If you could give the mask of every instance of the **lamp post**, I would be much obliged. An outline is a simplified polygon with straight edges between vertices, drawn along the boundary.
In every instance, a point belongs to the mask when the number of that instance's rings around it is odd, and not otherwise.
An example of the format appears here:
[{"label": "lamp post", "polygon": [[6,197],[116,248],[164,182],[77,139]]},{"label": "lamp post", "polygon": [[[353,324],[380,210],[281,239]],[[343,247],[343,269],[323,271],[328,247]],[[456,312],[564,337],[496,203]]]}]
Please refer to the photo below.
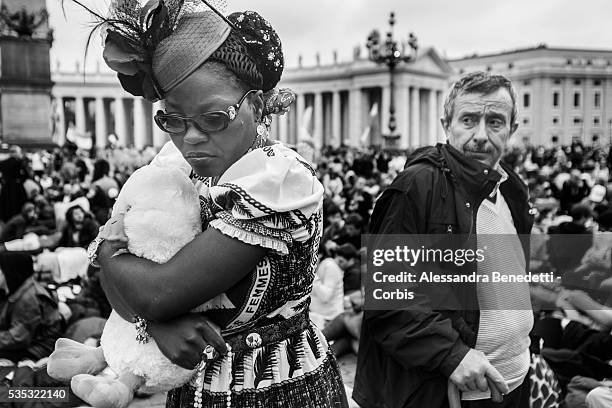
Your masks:
[{"label": "lamp post", "polygon": [[390,12],[389,21],[390,28],[386,35],[386,40],[382,43],[380,32],[376,29],[371,32],[367,39],[368,58],[372,61],[380,65],[386,65],[389,71],[390,83],[390,90],[389,121],[388,126],[389,134],[382,136],[388,140],[393,140],[397,139],[401,136],[396,133],[397,125],[395,115],[395,89],[394,76],[396,67],[403,62],[409,62],[414,60],[418,49],[417,38],[413,33],[410,33],[407,41],[400,43],[394,39],[394,34],[393,29],[396,22],[395,17],[395,12]]}]

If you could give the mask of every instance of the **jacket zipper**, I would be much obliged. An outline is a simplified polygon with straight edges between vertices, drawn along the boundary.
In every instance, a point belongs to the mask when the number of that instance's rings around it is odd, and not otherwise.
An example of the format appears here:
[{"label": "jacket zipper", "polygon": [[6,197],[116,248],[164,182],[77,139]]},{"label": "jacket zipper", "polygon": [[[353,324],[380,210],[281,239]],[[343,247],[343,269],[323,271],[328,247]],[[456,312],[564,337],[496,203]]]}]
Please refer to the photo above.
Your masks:
[{"label": "jacket zipper", "polygon": [[468,240],[470,239],[474,228],[475,220],[476,216],[473,209],[471,205],[470,204],[469,210],[470,208],[470,219],[471,221],[470,228],[468,236]]}]

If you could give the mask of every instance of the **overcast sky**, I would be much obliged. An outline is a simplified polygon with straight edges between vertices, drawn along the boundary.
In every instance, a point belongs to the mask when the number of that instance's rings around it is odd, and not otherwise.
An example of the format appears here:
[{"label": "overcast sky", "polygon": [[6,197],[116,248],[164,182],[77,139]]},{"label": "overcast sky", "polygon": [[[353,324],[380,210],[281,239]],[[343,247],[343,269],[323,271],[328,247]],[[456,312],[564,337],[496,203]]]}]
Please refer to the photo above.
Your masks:
[{"label": "overcast sky", "polygon": [[[364,44],[368,34],[374,27],[386,32],[389,11],[395,11],[397,21],[395,33],[398,38],[406,38],[411,30],[417,35],[421,47],[432,46],[448,58],[459,57],[476,52],[483,53],[534,46],[542,42],[552,47],[580,47],[612,50],[612,1],[608,0],[336,0],[230,0],[230,10],[235,11],[251,9],[257,11],[270,21],[279,34],[283,42],[287,66],[297,66],[298,55],[303,55],[304,66],[314,64],[316,52],[320,52],[322,64],[331,63],[333,50],[337,50],[340,60],[350,60],[355,45]],[[47,0],[51,26],[55,29],[55,40],[51,53],[53,67],[60,59],[62,71],[74,69],[76,60],[83,60],[88,24],[92,19],[69,0],[65,0],[66,19],[62,13],[59,0]],[[101,58],[100,37],[96,36],[88,57],[88,70],[93,70]],[[96,10],[105,10],[109,0],[80,0]]]}]

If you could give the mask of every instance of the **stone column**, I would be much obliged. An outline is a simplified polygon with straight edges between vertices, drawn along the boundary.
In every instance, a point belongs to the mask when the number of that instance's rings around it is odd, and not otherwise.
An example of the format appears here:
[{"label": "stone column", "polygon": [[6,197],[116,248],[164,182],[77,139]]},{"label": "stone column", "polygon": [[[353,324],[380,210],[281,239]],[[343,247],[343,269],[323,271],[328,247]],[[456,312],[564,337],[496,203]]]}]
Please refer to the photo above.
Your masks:
[{"label": "stone column", "polygon": [[134,108],[134,145],[137,149],[141,149],[145,146],[147,141],[146,126],[145,122],[146,120],[145,110],[143,105],[144,101],[142,98],[133,98]]},{"label": "stone column", "polygon": [[437,142],[437,130],[439,126],[439,122],[437,120],[437,100],[435,90],[429,88],[428,95],[428,103],[429,113],[428,118],[429,124],[428,131],[429,129],[428,141],[429,145],[435,145]]},{"label": "stone column", "polygon": [[154,126],[153,119],[153,106],[152,102],[143,99],[142,101],[144,112],[143,122],[145,125],[145,137],[146,135],[145,144],[147,146],[155,146],[153,136],[153,130]]},{"label": "stone column", "polygon": [[102,149],[106,146],[108,133],[107,128],[106,114],[105,110],[104,101],[103,97],[97,97],[95,103],[95,123],[96,143],[96,147]]},{"label": "stone column", "polygon": [[288,120],[288,116],[291,112],[288,112],[278,117],[277,118],[277,119],[279,123],[279,134],[278,136],[280,141],[284,142],[282,143],[287,143],[289,138]]},{"label": "stone column", "polygon": [[346,143],[351,146],[359,146],[359,140],[363,131],[362,126],[362,94],[361,89],[355,88],[350,90],[349,95],[349,119],[348,117],[349,136],[350,142]]},{"label": "stone column", "polygon": [[86,132],[86,115],[83,96],[76,96],[75,99],[75,124],[77,132],[83,136]]},{"label": "stone column", "polygon": [[155,114],[156,114],[158,110],[163,110],[164,106],[162,101],[158,101],[153,104],[152,114],[153,113],[151,120],[152,122],[153,144],[155,147],[159,147],[163,146],[166,142],[170,140],[169,136],[163,131],[158,127],[153,118]]},{"label": "stone column", "polygon": [[271,129],[271,137],[276,140],[280,140],[280,118],[276,116],[272,118]]},{"label": "stone column", "polygon": [[411,120],[410,133],[410,145],[413,147],[419,147],[423,144],[420,139],[420,104],[419,87],[413,87],[410,89],[411,97],[411,105],[410,116]]},{"label": "stone column", "polygon": [[314,109],[313,138],[315,145],[319,148],[323,146],[323,106],[322,93],[317,91],[314,95]]},{"label": "stone column", "polygon": [[304,110],[305,110],[305,93],[301,93],[297,95],[296,114],[296,143],[299,139],[300,135],[302,131]]},{"label": "stone column", "polygon": [[397,87],[396,94],[396,114],[398,129],[399,134],[400,132],[399,149],[407,149],[410,145],[410,140],[409,136],[410,132],[410,111],[409,113],[410,105],[409,90],[408,86],[402,86]]},{"label": "stone column", "polygon": [[332,134],[330,138],[329,142],[332,146],[336,147],[340,145],[341,137],[341,104],[340,91],[333,91],[332,96]]},{"label": "stone column", "polygon": [[442,126],[441,121],[444,115],[444,92],[440,90],[436,91],[437,105],[437,112],[438,110],[437,119],[437,130],[438,128],[437,135],[438,141],[444,142],[446,138],[444,130]]},{"label": "stone column", "polygon": [[[390,114],[389,110],[390,104],[390,94],[391,96],[390,86],[387,85],[382,88],[382,93],[381,106],[379,106],[379,115],[381,119],[380,124],[380,128],[381,136],[386,134],[390,134],[389,125]],[[376,143],[382,143],[382,140],[371,140],[371,142]],[[367,120],[371,120],[370,116]]]},{"label": "stone column", "polygon": [[[559,143],[568,145],[572,142],[573,129],[573,104],[574,100],[573,95],[573,85],[572,87],[573,79],[569,76],[563,80],[562,102],[562,114],[560,115],[563,126],[563,129],[559,139]],[[521,128],[522,122],[519,126],[519,134]]]},{"label": "stone column", "polygon": [[128,133],[124,99],[121,97],[117,97],[114,102],[115,118],[115,135],[117,136],[119,143],[123,146],[127,146],[129,131]]},{"label": "stone column", "polygon": [[63,96],[56,96],[56,106],[58,118],[57,129],[56,128],[57,138],[56,142],[61,146],[65,143],[66,130],[65,115],[64,100]]}]

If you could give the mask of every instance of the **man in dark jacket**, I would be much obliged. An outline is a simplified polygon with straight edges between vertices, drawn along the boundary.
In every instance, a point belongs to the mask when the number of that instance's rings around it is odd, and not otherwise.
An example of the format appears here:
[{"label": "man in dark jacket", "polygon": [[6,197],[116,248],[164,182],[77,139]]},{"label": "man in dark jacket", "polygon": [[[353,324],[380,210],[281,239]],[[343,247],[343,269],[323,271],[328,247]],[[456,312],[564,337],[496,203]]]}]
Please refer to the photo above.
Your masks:
[{"label": "man in dark jacket", "polygon": [[[464,307],[451,310],[435,310],[423,299],[417,306],[394,310],[366,310],[363,321],[353,398],[364,408],[449,407],[448,390],[462,392],[462,407],[528,407],[529,382],[526,376],[529,363],[529,334],[533,321],[531,310],[487,310],[466,305],[492,300],[492,294],[480,290],[477,284],[459,289],[454,285],[439,284]],[[445,103],[445,113],[441,121],[449,143],[417,150],[408,160],[404,170],[378,200],[372,214],[371,234],[457,234],[496,233],[512,237],[516,256],[489,260],[496,266],[511,262],[510,266],[524,273],[529,248],[527,239],[520,239],[518,234],[529,234],[533,223],[525,185],[513,171],[499,161],[510,137],[517,128],[516,95],[509,79],[484,73],[472,73],[461,78],[453,87]],[[511,294],[529,303],[529,293],[527,288],[522,292]],[[501,394],[505,394],[502,405],[492,403],[501,399]]]},{"label": "man in dark jacket", "polygon": [[34,280],[33,262],[31,256],[20,253],[5,252],[0,254],[0,358],[9,359],[16,363],[22,360],[29,359],[35,361],[50,355],[54,348],[55,342],[62,334],[64,327],[64,322],[58,310],[57,302],[52,296],[47,289]]}]

